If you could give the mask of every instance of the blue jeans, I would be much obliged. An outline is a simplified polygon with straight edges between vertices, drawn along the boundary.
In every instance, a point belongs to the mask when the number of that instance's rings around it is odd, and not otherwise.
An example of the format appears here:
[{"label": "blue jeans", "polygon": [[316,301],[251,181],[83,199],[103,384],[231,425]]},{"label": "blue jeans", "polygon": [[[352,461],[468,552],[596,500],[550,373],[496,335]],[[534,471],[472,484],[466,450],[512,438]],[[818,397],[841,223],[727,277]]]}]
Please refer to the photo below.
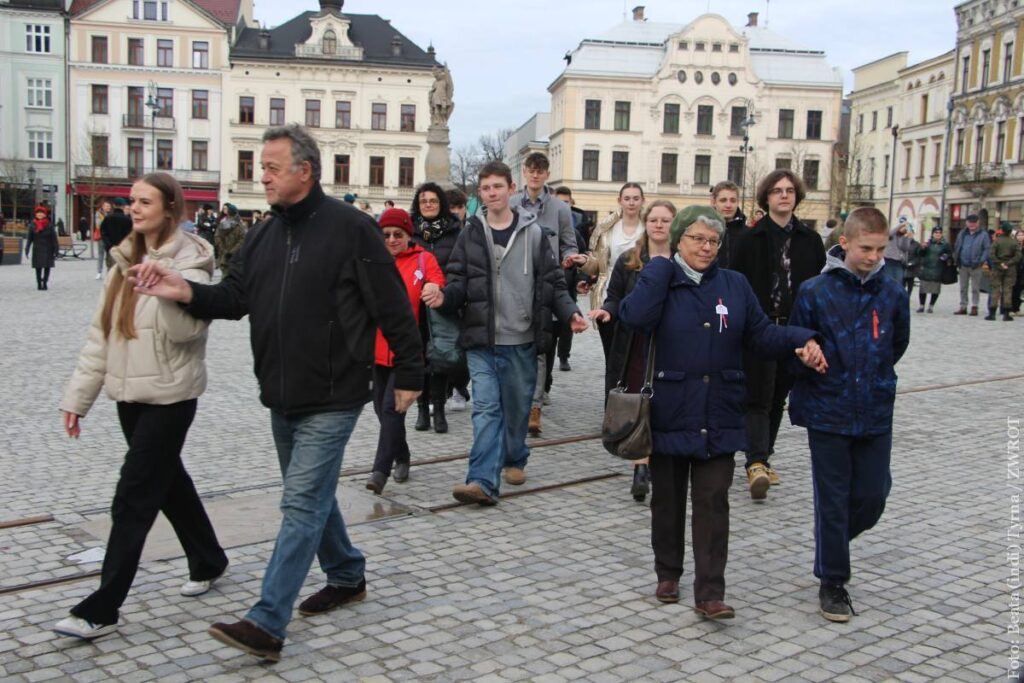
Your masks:
[{"label": "blue jeans", "polygon": [[273,636],[283,639],[292,614],[293,606],[316,554],[329,585],[355,587],[364,579],[365,557],[350,542],[335,496],[344,450],[358,419],[361,409],[308,415],[290,418],[271,411],[272,429],[283,479],[283,491],[280,506],[284,518],[263,580],[260,600],[245,617]]},{"label": "blue jeans", "polygon": [[514,346],[496,346],[491,349],[467,350],[467,361],[473,388],[473,438],[466,483],[478,483],[489,496],[498,497],[502,467],[525,468],[529,455],[526,439],[531,401],[537,378],[537,356],[535,345],[531,343]]}]

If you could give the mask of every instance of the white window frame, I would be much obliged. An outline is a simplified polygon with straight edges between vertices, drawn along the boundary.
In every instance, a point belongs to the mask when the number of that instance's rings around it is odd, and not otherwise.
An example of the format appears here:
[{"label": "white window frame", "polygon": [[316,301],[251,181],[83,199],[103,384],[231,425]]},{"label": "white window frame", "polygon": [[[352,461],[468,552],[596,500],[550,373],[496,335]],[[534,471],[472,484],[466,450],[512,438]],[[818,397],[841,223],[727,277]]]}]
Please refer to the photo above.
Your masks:
[{"label": "white window frame", "polygon": [[[30,53],[47,54],[51,54],[51,26],[44,24],[26,24],[26,52]],[[41,49],[34,49],[37,47]]]},{"label": "white window frame", "polygon": [[53,159],[53,133],[49,131],[28,131],[28,158],[32,160],[48,161]]},{"label": "white window frame", "polygon": [[52,98],[53,88],[51,79],[41,78],[27,78],[27,106],[33,108],[53,109]]}]

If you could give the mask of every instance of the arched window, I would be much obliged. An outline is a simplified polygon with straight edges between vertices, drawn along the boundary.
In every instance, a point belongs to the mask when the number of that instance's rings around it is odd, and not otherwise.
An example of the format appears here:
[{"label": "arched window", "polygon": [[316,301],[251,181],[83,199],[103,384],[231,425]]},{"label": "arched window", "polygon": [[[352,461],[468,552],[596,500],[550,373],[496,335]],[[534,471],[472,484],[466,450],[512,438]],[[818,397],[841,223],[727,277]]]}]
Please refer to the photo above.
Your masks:
[{"label": "arched window", "polygon": [[324,33],[322,42],[323,52],[326,55],[332,55],[336,53],[337,43],[336,35],[333,30],[329,29]]}]

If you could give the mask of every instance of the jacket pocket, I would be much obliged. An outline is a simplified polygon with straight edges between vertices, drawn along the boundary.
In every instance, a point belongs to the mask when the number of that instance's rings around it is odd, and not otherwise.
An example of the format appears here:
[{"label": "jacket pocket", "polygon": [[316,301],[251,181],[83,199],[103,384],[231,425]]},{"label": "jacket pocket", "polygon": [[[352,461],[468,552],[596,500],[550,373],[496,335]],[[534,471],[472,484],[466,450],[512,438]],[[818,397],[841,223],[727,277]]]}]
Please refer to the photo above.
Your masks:
[{"label": "jacket pocket", "polygon": [[738,428],[744,425],[744,421],[746,397],[746,377],[744,371],[737,369],[722,369],[716,378],[713,374],[704,376],[706,383],[710,384],[708,402],[708,421],[711,426],[718,427]]},{"label": "jacket pocket", "polygon": [[686,371],[670,370],[659,370],[654,373],[654,393],[651,404],[652,426],[656,431],[676,431],[695,428],[692,424],[695,414],[695,407],[700,398],[693,389],[693,382]]}]

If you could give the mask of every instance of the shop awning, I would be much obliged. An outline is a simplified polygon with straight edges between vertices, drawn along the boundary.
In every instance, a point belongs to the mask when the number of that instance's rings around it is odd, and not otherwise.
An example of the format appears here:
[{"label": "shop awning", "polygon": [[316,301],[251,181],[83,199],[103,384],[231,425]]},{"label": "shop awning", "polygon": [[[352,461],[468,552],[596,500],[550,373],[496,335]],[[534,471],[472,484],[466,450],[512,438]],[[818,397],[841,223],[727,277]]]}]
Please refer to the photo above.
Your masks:
[{"label": "shop awning", "polygon": [[[108,197],[128,197],[130,194],[130,186],[100,186],[90,187],[80,184],[76,184],[76,191],[78,195],[86,196],[90,195]],[[188,201],[217,203],[219,200],[219,194],[217,190],[203,190],[183,188],[184,198]]]}]

